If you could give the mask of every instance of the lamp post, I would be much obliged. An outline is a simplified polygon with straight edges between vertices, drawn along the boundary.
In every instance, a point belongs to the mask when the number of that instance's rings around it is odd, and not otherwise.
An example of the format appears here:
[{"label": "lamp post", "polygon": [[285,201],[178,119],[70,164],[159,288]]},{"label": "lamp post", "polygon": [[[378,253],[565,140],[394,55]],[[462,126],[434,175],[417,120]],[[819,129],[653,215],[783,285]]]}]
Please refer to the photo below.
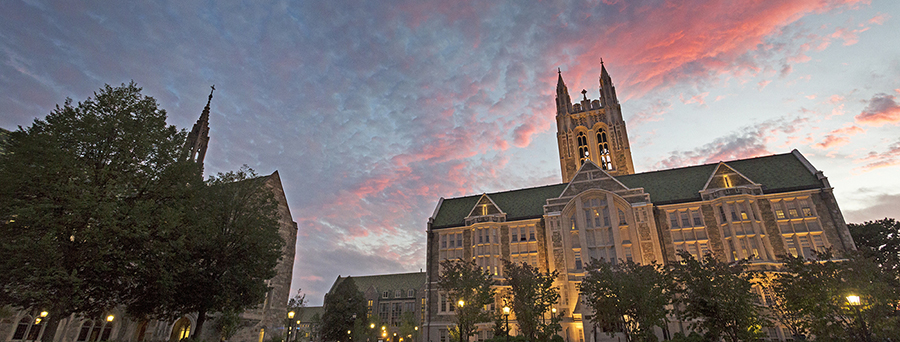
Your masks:
[{"label": "lamp post", "polygon": [[464,342],[463,338],[464,334],[464,323],[462,317],[462,312],[463,308],[465,305],[465,301],[461,299],[460,299],[457,304],[458,304],[458,310],[457,314],[459,323],[460,342]]},{"label": "lamp post", "polygon": [[510,312],[510,307],[506,306],[504,306],[502,310],[505,317],[505,323],[506,341],[508,342],[509,340],[509,319],[508,319]]},{"label": "lamp post", "polygon": [[290,342],[292,333],[293,333],[293,319],[295,315],[295,311],[291,311],[287,313],[287,314],[289,322],[289,329],[287,333],[286,342]]},{"label": "lamp post", "polygon": [[861,303],[860,297],[857,295],[849,295],[846,297],[850,306],[854,308],[856,316],[856,320],[858,321],[861,328],[861,333],[864,341],[868,342],[872,340],[871,339],[867,326],[864,320],[862,319],[860,307]]}]

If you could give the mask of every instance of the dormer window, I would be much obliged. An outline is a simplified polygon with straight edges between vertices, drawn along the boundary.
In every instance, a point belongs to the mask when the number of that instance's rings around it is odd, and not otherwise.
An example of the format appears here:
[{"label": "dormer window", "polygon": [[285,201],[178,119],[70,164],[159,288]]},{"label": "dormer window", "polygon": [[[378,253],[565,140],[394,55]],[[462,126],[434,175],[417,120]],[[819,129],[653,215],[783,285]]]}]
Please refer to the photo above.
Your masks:
[{"label": "dormer window", "polygon": [[488,215],[488,204],[482,204],[481,207],[481,215],[484,216]]},{"label": "dormer window", "polygon": [[733,187],[733,184],[728,175],[724,175],[723,177],[724,185],[726,188],[730,188]]}]

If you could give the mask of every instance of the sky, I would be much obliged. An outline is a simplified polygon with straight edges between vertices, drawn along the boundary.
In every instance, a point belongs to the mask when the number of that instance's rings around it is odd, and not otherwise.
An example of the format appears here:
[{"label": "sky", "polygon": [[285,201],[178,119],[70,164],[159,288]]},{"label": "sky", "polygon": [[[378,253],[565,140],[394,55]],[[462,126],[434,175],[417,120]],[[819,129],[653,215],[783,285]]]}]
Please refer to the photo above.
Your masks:
[{"label": "sky", "polygon": [[690,1],[288,1],[153,1],[141,2],[0,0],[0,127],[12,130],[44,117],[67,98],[82,102],[103,86],[135,82],[167,111],[169,123],[188,131],[206,104],[211,84],[217,87],[211,105],[209,149],[205,161],[207,174],[237,170],[245,163],[262,175],[278,170],[298,233],[292,289],[306,294],[312,305],[319,305],[337,276],[419,271],[425,267],[426,227],[439,199],[562,182],[555,136],[555,86],[559,69],[576,102],[583,88],[589,98],[598,98],[601,57],[615,84],[628,130],[635,167],[640,172],[789,152],[796,148],[828,177],[847,222],[861,222],[900,215],[900,0]]}]

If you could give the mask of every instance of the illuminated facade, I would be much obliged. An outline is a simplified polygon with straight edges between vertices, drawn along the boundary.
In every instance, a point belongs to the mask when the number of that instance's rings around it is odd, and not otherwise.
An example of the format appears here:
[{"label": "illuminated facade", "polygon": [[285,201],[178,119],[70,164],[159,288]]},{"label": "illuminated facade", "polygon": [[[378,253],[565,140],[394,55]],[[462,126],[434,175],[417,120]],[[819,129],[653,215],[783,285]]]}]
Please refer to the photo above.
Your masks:
[{"label": "illuminated facade", "polygon": [[[584,268],[591,259],[628,260],[643,264],[674,261],[678,251],[686,251],[697,257],[710,252],[723,261],[749,259],[754,268],[775,267],[778,255],[792,254],[812,257],[813,251],[831,247],[838,251],[856,249],[826,177],[816,169],[796,150],[783,154],[635,174],[622,113],[611,79],[603,66],[600,78],[600,99],[589,100],[584,90],[582,102],[573,105],[560,73],[557,86],[557,134],[563,183],[536,187],[439,200],[433,215],[428,221],[427,288],[435,289],[441,260],[461,258],[475,261],[493,275],[502,289],[505,281],[501,259],[535,265],[544,270],[560,271],[556,284],[562,296],[556,308],[563,316],[563,338],[572,342],[615,340],[593,326],[589,319],[591,312],[581,301],[578,286],[585,273]],[[446,329],[453,326],[452,306],[444,305],[444,294],[434,290],[428,293],[429,310],[426,325],[426,341],[449,342]],[[479,325],[478,339],[490,338],[492,322]],[[669,333],[683,332],[686,325],[672,318]],[[784,333],[774,327],[767,330],[771,338],[783,338]],[[513,315],[510,322],[513,333],[517,331]]]}]

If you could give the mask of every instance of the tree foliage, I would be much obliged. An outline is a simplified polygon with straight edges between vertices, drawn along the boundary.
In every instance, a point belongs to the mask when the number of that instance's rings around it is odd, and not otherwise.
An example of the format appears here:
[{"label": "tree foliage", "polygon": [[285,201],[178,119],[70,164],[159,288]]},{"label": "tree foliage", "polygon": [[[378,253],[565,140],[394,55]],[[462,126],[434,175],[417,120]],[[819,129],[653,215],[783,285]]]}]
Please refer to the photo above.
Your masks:
[{"label": "tree foliage", "polygon": [[322,316],[322,323],[320,332],[320,336],[323,341],[346,341],[348,337],[347,331],[354,331],[356,320],[365,322],[366,312],[366,304],[364,296],[359,290],[352,277],[347,277],[342,280],[335,286],[334,290],[326,295],[324,301],[324,312]]},{"label": "tree foliage", "polygon": [[617,331],[625,331],[626,341],[655,341],[654,326],[665,327],[668,312],[667,307],[672,303],[671,281],[670,276],[657,264],[641,265],[629,261],[615,264],[600,260],[594,260],[588,265],[586,274],[581,284],[580,291],[586,302],[594,311],[593,321],[611,336]]},{"label": "tree foliage", "polygon": [[[176,228],[182,214],[185,185],[199,180],[198,167],[179,158],[185,135],[166,123],[166,115],[153,98],[143,96],[135,83],[114,87],[106,86],[87,100],[76,105],[68,98],[62,107],[57,106],[44,120],[36,119],[32,126],[11,132],[1,148],[5,152],[0,157],[0,240],[0,297],[18,307],[49,311],[47,324],[55,327],[61,318],[74,313],[97,318],[117,304],[127,303],[130,299],[129,284],[146,264],[140,259],[148,255],[148,237],[167,236]],[[53,334],[44,334],[44,340],[52,339]]]},{"label": "tree foliage", "polygon": [[[47,325],[55,328],[60,318],[75,314],[99,319],[114,306],[123,305],[133,317],[170,317],[195,312],[200,314],[193,335],[200,334],[206,313],[236,314],[261,303],[267,290],[265,280],[272,277],[284,242],[278,233],[277,208],[271,192],[250,169],[218,175],[203,183],[200,165],[184,158],[185,134],[166,124],[166,115],[153,98],[140,95],[140,88],[133,83],[116,87],[105,86],[91,98],[74,105],[70,98],[43,120],[35,120],[32,126],[14,131],[2,142],[0,160],[0,237],[0,299],[18,308],[48,311]],[[52,339],[54,334],[43,334],[44,341]]]},{"label": "tree foliage", "polygon": [[670,273],[674,282],[674,301],[676,312],[682,320],[690,321],[692,329],[703,333],[706,339],[714,341],[723,338],[727,341],[747,341],[764,337],[760,329],[766,322],[756,301],[758,297],[752,291],[753,281],[756,277],[755,273],[747,271],[746,260],[730,264],[719,261],[711,254],[707,254],[700,260],[696,260],[688,252],[683,252],[678,255],[682,258],[682,262],[673,262],[670,266]]},{"label": "tree foliage", "polygon": [[[844,260],[834,260],[828,252],[817,257],[825,262],[805,260],[803,258],[787,256],[784,261],[784,272],[776,275],[772,285],[774,295],[782,301],[785,308],[796,315],[799,334],[809,333],[816,336],[817,341],[840,341],[849,340],[866,341],[881,340],[891,337],[900,336],[900,319],[897,306],[900,301],[900,291],[894,274],[887,273],[875,262],[857,253],[849,253],[848,258]],[[859,305],[853,305],[847,300],[850,295],[859,296]]]},{"label": "tree foliage", "polygon": [[550,315],[550,322],[545,321],[553,305],[558,303],[560,296],[557,288],[552,285],[558,276],[558,270],[548,273],[542,272],[537,268],[528,264],[518,264],[504,260],[504,268],[507,281],[510,286],[510,290],[508,294],[511,298],[512,310],[515,314],[516,321],[524,336],[531,341],[544,341],[561,329],[558,315]]},{"label": "tree foliage", "polygon": [[858,250],[866,257],[871,258],[884,269],[885,273],[891,274],[900,275],[900,223],[892,218],[884,218],[884,219],[873,221],[868,221],[862,224],[848,224],[848,228],[856,244]]},{"label": "tree foliage", "polygon": [[[129,308],[133,314],[168,317],[179,316],[194,312],[198,314],[196,325],[192,331],[192,336],[201,336],[203,325],[208,314],[218,312],[242,312],[263,302],[268,289],[266,280],[276,276],[275,268],[280,258],[284,242],[280,235],[277,214],[277,202],[266,184],[267,177],[258,177],[253,170],[245,166],[237,172],[221,173],[205,182],[191,187],[192,194],[177,242],[178,248],[157,247],[157,251],[169,251],[173,257],[162,258],[168,265],[164,270],[144,269],[144,277],[150,281],[160,278],[161,273],[168,284],[153,288],[163,290],[163,294],[145,290],[138,295],[139,300]],[[172,241],[158,241],[170,246]]]},{"label": "tree foliage", "polygon": [[441,261],[441,273],[438,280],[438,288],[448,295],[448,299],[454,304],[462,300],[464,305],[455,307],[457,326],[457,332],[466,339],[476,331],[475,323],[487,322],[491,321],[491,313],[483,310],[484,307],[494,302],[495,291],[492,287],[493,283],[491,275],[482,269],[473,261],[466,261],[459,259]]}]

